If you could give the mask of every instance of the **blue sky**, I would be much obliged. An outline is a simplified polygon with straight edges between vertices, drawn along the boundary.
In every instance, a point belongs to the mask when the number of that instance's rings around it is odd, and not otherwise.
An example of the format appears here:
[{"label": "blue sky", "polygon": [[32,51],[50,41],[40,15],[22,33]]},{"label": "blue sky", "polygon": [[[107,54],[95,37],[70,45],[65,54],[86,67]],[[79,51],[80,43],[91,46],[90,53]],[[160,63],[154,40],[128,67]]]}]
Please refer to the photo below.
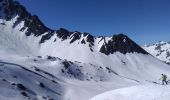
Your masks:
[{"label": "blue sky", "polygon": [[118,33],[123,33],[127,35],[136,42],[141,45],[157,42],[161,40],[166,41],[170,41],[170,0],[17,0],[22,4],[23,4],[30,13],[38,15],[42,22],[48,27],[52,29],[59,29],[61,26],[71,31],[89,32],[93,35],[97,36],[102,35],[107,36],[111,36]]}]

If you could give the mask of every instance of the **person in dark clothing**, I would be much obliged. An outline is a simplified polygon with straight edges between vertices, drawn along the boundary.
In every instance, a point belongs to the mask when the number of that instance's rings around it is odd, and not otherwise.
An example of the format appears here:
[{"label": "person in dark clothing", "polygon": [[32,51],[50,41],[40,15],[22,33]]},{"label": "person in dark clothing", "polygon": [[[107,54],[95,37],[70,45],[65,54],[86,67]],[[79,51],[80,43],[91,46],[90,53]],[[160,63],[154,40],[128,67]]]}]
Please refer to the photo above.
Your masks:
[{"label": "person in dark clothing", "polygon": [[161,74],[162,85],[164,85],[165,82],[166,86],[168,84],[167,79],[167,75],[163,74]]}]

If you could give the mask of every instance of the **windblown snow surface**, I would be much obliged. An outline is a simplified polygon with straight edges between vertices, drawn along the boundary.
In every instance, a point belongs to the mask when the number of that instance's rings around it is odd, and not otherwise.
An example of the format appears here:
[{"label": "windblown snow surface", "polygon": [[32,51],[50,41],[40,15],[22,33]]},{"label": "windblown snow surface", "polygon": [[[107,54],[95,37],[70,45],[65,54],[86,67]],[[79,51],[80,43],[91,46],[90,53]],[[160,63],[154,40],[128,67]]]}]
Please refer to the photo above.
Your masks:
[{"label": "windblown snow surface", "polygon": [[146,84],[148,85],[141,85],[129,87],[121,89],[117,89],[112,91],[106,92],[97,96],[96,96],[89,100],[169,100],[170,96],[170,86],[166,86],[156,85]]},{"label": "windblown snow surface", "polygon": [[[167,64],[163,63],[159,60],[148,54],[136,53],[137,52],[123,54],[119,52],[115,52],[112,54],[107,55],[103,53],[99,52],[99,50],[103,44],[108,42],[112,37],[105,37],[105,41],[100,37],[94,38],[94,42],[92,50],[89,47],[89,41],[84,44],[79,43],[83,40],[87,41],[87,36],[81,35],[80,39],[72,43],[70,43],[71,38],[64,40],[60,38],[55,34],[48,40],[40,44],[41,37],[47,33],[37,36],[32,35],[28,36],[25,35],[27,28],[21,31],[24,25],[24,22],[19,23],[14,28],[13,25],[17,19],[18,15],[9,20],[0,19],[0,100],[88,100],[93,97],[99,94],[103,93],[107,91],[113,90],[113,93],[109,92],[106,97],[112,97],[112,99],[106,99],[104,94],[101,98],[95,100],[123,100],[124,96],[131,99],[125,99],[128,100],[134,100],[132,97],[136,98],[135,100],[151,100],[152,97],[157,99],[162,96],[159,100],[165,100],[163,97],[168,97],[169,91],[169,85],[165,86],[159,85],[160,81],[159,78],[162,73],[167,74],[167,76],[170,76],[170,68]],[[127,42],[125,38],[123,42]],[[118,92],[119,96],[116,96]],[[137,94],[132,96],[131,98],[132,94]],[[116,99],[120,96],[120,98]]]}]

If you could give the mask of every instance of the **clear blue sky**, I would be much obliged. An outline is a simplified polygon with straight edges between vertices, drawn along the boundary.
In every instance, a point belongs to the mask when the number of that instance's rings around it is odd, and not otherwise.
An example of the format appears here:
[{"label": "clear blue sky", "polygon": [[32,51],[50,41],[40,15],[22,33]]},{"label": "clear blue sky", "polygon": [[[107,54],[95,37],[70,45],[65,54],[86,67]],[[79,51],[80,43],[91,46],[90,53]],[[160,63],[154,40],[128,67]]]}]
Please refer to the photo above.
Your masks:
[{"label": "clear blue sky", "polygon": [[42,22],[48,27],[52,29],[58,29],[61,27],[67,28],[68,30],[73,31],[88,32],[96,36],[103,35],[107,36],[111,36],[117,33],[123,33],[127,35],[139,44],[152,43],[157,42],[161,40],[166,41],[170,41],[170,0],[17,0],[22,4],[23,4],[30,13],[38,15]]}]

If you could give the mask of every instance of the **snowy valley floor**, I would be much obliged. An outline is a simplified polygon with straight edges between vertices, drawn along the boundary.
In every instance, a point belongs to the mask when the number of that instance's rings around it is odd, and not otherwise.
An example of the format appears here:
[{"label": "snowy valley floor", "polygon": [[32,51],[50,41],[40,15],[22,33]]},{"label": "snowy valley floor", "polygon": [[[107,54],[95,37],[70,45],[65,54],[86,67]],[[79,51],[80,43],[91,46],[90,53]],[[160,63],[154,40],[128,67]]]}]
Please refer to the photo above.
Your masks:
[{"label": "snowy valley floor", "polygon": [[[72,78],[71,79],[64,77],[56,71],[58,67],[54,67],[57,66],[62,66],[62,64],[60,64],[61,60],[52,61],[45,58],[29,57],[23,57],[13,56],[9,58],[3,57],[3,58],[0,62],[0,82],[1,84],[0,89],[3,91],[0,91],[0,100],[29,100],[27,99],[34,100],[47,100],[51,98],[55,100],[168,100],[170,97],[170,85],[159,85],[160,80],[153,80],[159,84],[153,83],[150,79],[150,81],[142,80],[138,81],[118,76],[114,77],[114,81],[108,81],[104,82],[100,81],[96,82],[97,81],[83,81]],[[26,89],[22,89],[22,85],[20,88],[21,83]],[[46,66],[50,66],[47,70]],[[24,96],[25,94],[26,92],[26,96]],[[57,72],[57,74],[54,73]]]}]

